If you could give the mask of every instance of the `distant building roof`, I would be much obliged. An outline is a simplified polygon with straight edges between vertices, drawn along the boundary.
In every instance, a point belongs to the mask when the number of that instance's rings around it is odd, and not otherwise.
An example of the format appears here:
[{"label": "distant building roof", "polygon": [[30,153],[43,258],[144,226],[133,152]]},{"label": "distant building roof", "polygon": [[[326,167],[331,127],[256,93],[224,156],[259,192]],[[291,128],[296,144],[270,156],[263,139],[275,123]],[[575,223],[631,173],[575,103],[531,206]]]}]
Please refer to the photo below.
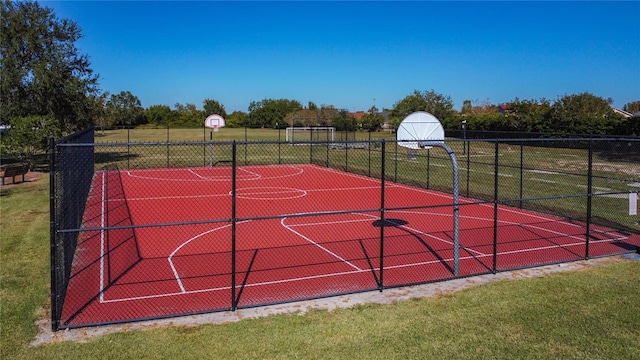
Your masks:
[{"label": "distant building roof", "polygon": [[631,113],[620,109],[614,108],[613,109],[614,112],[623,116],[626,118],[631,118],[629,117],[635,116]]}]

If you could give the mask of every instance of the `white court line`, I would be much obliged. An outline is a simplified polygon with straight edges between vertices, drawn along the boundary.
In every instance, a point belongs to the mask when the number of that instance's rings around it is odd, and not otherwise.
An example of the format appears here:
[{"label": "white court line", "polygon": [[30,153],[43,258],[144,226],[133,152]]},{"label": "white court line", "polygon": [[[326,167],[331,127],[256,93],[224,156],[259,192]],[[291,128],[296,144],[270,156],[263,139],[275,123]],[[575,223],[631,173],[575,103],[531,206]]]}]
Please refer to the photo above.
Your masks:
[{"label": "white court line", "polygon": [[[409,230],[432,238],[445,243],[449,245],[454,245],[454,242],[449,240],[444,239],[407,226],[402,224],[400,227],[404,228]],[[454,216],[451,214],[445,214],[425,212],[411,211],[403,211],[397,210],[399,211],[389,211],[386,213],[392,213],[396,212],[422,215],[431,216],[445,216],[451,218]],[[473,252],[483,256],[488,254],[468,248],[460,243],[460,247],[470,252]],[[460,215],[460,219],[465,219],[469,218],[473,219],[475,217],[461,216]],[[484,218],[476,218],[482,220],[489,220]]]},{"label": "white court line", "polygon": [[[175,278],[180,288],[182,293],[186,293],[186,290],[176,268],[173,263],[172,259],[175,254],[181,249],[192,241],[210,233],[217,231],[221,229],[227,228],[231,226],[231,223],[226,225],[222,226],[206,231],[195,236],[187,240],[178,246],[167,258]],[[245,223],[252,220],[247,220],[236,223],[238,224]]]},{"label": "white court line", "polygon": [[[361,269],[329,251],[325,248],[298,233],[292,229],[288,229],[300,236],[352,266],[356,270],[346,272],[316,275],[312,276],[286,279],[242,285],[248,287],[290,282],[301,281],[309,279],[332,277],[371,271],[371,269]],[[224,287],[187,291],[182,284],[182,282],[171,260],[169,261],[177,281],[181,287],[181,292],[171,293],[108,300],[104,300],[101,292],[101,302],[110,302],[129,301],[152,298],[216,291],[230,289],[230,287]],[[520,253],[525,253],[533,251],[572,246],[584,246],[584,240],[580,242],[560,245],[553,245],[537,248],[510,251],[508,252],[498,252],[498,255]],[[549,221],[557,221],[558,218],[543,216],[507,207],[503,207],[502,210],[514,213],[518,213],[522,216]],[[435,196],[451,199],[450,195],[444,194],[430,190],[411,187],[401,184],[393,186],[408,189],[412,191],[417,191]],[[392,267],[385,267],[385,269],[392,268],[400,268],[440,262],[440,260],[434,260],[434,261],[403,264]],[[625,239],[629,238],[624,236],[615,239],[593,240],[589,243],[602,243]],[[356,178],[375,182],[377,185],[381,182],[378,180],[354,174],[346,174]],[[469,256],[459,258],[461,259],[471,259],[480,257],[493,256],[493,254],[485,254],[478,251],[479,256]],[[552,230],[537,227],[532,225],[505,221],[498,221],[505,223],[521,225],[526,225],[546,231]],[[345,175],[345,173],[337,170],[317,167],[313,168],[337,173]],[[207,233],[220,229],[216,228],[188,240],[189,242]],[[480,206],[493,207],[493,204],[479,204]],[[101,273],[101,289],[104,289],[103,278]],[[579,225],[566,222],[564,224],[579,227]],[[556,232],[554,233],[572,237],[576,237],[566,234]],[[468,202],[472,202],[469,200],[462,200],[461,203]],[[174,255],[178,249],[176,249],[170,257]],[[327,190],[341,190],[336,188]],[[447,259],[444,261],[452,261],[452,259]],[[603,231],[598,232],[607,234]],[[445,240],[435,238],[441,241]],[[178,248],[187,244],[185,243]]]},{"label": "white court line", "polygon": [[[254,287],[293,282],[322,278],[335,277],[360,273],[364,272],[368,272],[372,270],[379,272],[380,268],[358,269],[357,268],[353,271],[348,271],[335,273],[321,274],[311,276],[299,277],[254,283],[250,283],[242,285],[237,285],[236,288],[247,287]],[[153,295],[123,298],[102,301],[106,303],[130,301],[183,295],[193,294],[226,290],[232,289],[230,286],[223,287],[211,288]],[[584,246],[584,242],[579,242],[563,245],[553,245],[542,247],[502,252],[498,252],[498,256],[507,254],[528,253],[528,252],[573,246]],[[384,267],[387,269],[396,269],[413,267],[433,264],[443,262],[440,260],[431,260],[429,261],[417,262]],[[478,256],[466,256],[460,257],[460,261],[492,256],[494,254],[483,254]],[[626,239],[628,237],[620,237],[620,238],[590,241],[591,244],[608,242]],[[454,258],[443,259],[444,262],[452,262]]]},{"label": "white court line", "polygon": [[221,193],[219,194],[215,194],[193,195],[187,195],[173,196],[151,197],[143,197],[127,198],[127,201],[139,201],[154,200],[177,199],[181,199],[202,198],[225,197],[229,197],[229,193]]},{"label": "white court line", "polygon": [[99,302],[101,303],[105,302],[104,295],[105,286],[104,285],[104,269],[105,247],[105,229],[104,231],[105,223],[105,174],[103,171],[102,176],[101,201],[101,225],[100,236],[101,242],[100,257],[100,286],[99,284],[100,291]]},{"label": "white court line", "polygon": [[[244,287],[254,287],[265,286],[284,283],[293,283],[307,280],[325,278],[336,277],[380,270],[380,268],[368,268],[356,270],[308,276],[253,283],[249,283],[241,285],[236,285],[236,289]],[[231,286],[220,287],[169,293],[131,297],[107,300],[103,301],[106,303],[111,303],[142,300],[168,297],[219,291],[226,291],[231,289]],[[391,266],[385,266],[384,270],[407,268],[427,265],[445,262],[453,262],[453,258],[447,258],[442,260],[433,260],[403,264]],[[561,248],[571,246],[584,246],[583,242],[578,243],[574,243],[561,246],[553,246],[530,249],[516,250],[505,252],[498,252],[498,256],[508,254],[524,253],[555,248]],[[493,254],[485,254],[477,256],[462,256],[459,260],[471,260],[486,257],[493,256]],[[618,239],[598,240],[589,243],[600,243],[626,239],[626,236]]]},{"label": "white court line", "polygon": [[[507,206],[501,206],[499,210],[517,214],[524,217],[549,221],[557,221],[562,219],[550,216],[543,216],[542,214],[538,214],[523,210],[513,209]],[[452,200],[452,196],[451,195],[431,190],[413,187],[398,183],[394,183],[394,187],[406,189],[416,192],[424,193],[429,195]],[[347,173],[347,175],[361,179],[366,179],[373,182],[375,179],[370,178],[360,175]],[[322,170],[343,174],[343,172],[328,168],[318,168]],[[460,199],[460,204],[475,202],[470,199]],[[493,208],[493,204],[483,203],[485,204],[477,204],[478,206]],[[580,227],[580,225],[567,222],[563,222],[567,225],[575,227]],[[378,179],[375,183],[379,183]]]},{"label": "white court line", "polygon": [[[174,168],[172,169],[165,169],[159,170],[149,169],[139,170],[139,172],[155,172],[160,171],[165,174],[172,171],[185,171],[197,177],[195,179],[173,178],[146,176],[134,174],[132,170],[127,170],[126,173],[129,177],[147,180],[164,181],[193,182],[210,182],[223,181],[227,182],[231,180],[231,176],[229,175],[208,177],[198,174],[195,170],[202,168]],[[286,165],[266,165],[264,166],[254,166],[251,168],[280,167],[285,167],[293,169],[298,171],[292,173],[275,176],[265,177],[258,173],[251,171],[244,167],[238,167],[239,170],[249,174],[249,176],[238,176],[237,179],[243,181],[249,181],[267,179],[277,179],[296,176],[305,172],[300,166]]]},{"label": "white court line", "polygon": [[290,226],[289,226],[284,223],[287,218],[286,217],[281,219],[281,225],[286,229],[294,233],[308,242],[312,244],[321,249],[327,253],[343,262],[357,270],[363,270],[358,267],[352,263],[345,259],[328,249],[300,233],[295,230]]}]

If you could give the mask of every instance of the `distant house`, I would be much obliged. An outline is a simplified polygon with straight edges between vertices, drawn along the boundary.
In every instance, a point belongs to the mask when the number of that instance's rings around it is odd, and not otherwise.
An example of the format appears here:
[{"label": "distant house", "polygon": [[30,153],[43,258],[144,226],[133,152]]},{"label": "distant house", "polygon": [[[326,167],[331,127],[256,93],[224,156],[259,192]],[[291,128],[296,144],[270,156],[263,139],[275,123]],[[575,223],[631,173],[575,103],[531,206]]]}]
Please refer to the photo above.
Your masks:
[{"label": "distant house", "polygon": [[620,109],[614,108],[613,107],[613,111],[616,113],[621,115],[626,118],[629,118],[634,116],[635,115],[631,113]]},{"label": "distant house", "polygon": [[384,120],[382,127],[382,129],[384,129],[386,130],[391,128],[391,126],[389,118],[389,111],[386,111],[386,110],[379,113],[383,116]]},{"label": "distant house", "polygon": [[363,117],[369,113],[362,111],[358,111],[356,112],[350,112],[349,111],[348,116],[355,119],[357,123],[359,123],[361,122]]}]

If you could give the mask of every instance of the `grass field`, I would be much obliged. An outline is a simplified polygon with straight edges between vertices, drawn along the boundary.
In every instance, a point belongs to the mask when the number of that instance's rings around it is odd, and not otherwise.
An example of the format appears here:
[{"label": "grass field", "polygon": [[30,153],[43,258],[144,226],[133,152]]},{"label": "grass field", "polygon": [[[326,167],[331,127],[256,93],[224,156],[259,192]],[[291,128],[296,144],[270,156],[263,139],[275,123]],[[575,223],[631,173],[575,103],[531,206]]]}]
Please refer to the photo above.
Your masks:
[{"label": "grass field", "polygon": [[391,358],[520,359],[640,359],[640,262],[613,260],[606,265],[530,279],[501,281],[454,293],[385,305],[367,305],[331,311],[313,311],[304,315],[280,315],[220,325],[180,326],[131,331],[90,338],[83,341],[30,346],[37,333],[36,320],[48,316],[49,276],[49,184],[46,176],[38,181],[2,188],[0,194],[0,352],[3,359],[60,359],[81,358],[104,359],[199,359],[203,358],[256,359],[312,358],[387,359]]}]

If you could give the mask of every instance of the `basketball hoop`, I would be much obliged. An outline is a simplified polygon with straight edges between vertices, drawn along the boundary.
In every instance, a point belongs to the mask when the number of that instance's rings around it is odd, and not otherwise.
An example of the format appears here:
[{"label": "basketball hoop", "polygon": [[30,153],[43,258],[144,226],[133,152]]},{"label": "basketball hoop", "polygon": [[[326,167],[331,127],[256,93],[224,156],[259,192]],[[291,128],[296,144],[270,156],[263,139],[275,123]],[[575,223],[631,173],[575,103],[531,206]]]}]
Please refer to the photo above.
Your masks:
[{"label": "basketball hoop", "polygon": [[458,277],[459,271],[460,253],[459,226],[459,180],[457,159],[454,152],[445,142],[445,136],[443,127],[439,120],[431,114],[423,111],[418,111],[407,116],[400,124],[397,130],[397,145],[407,148],[407,160],[413,162],[417,162],[417,154],[420,149],[429,149],[433,147],[438,147],[443,149],[449,154],[452,166],[453,188],[453,225],[454,229],[453,238],[453,248],[454,275]]},{"label": "basketball hoop", "polygon": [[205,123],[204,125],[205,127],[213,129],[213,131],[218,131],[218,128],[226,126],[225,125],[225,121],[223,117],[219,115],[215,114],[209,116],[205,119]]},{"label": "basketball hoop", "polygon": [[434,146],[444,144],[444,130],[439,120],[430,113],[419,111],[411,114],[404,119],[398,127],[397,134],[398,145],[412,149],[428,149]]},{"label": "basketball hoop", "polygon": [[210,134],[209,152],[210,154],[210,162],[209,166],[212,167],[213,165],[213,132],[218,132],[220,128],[225,126],[225,121],[223,117],[217,114],[213,114],[208,116],[205,120],[204,126],[211,129]]}]

